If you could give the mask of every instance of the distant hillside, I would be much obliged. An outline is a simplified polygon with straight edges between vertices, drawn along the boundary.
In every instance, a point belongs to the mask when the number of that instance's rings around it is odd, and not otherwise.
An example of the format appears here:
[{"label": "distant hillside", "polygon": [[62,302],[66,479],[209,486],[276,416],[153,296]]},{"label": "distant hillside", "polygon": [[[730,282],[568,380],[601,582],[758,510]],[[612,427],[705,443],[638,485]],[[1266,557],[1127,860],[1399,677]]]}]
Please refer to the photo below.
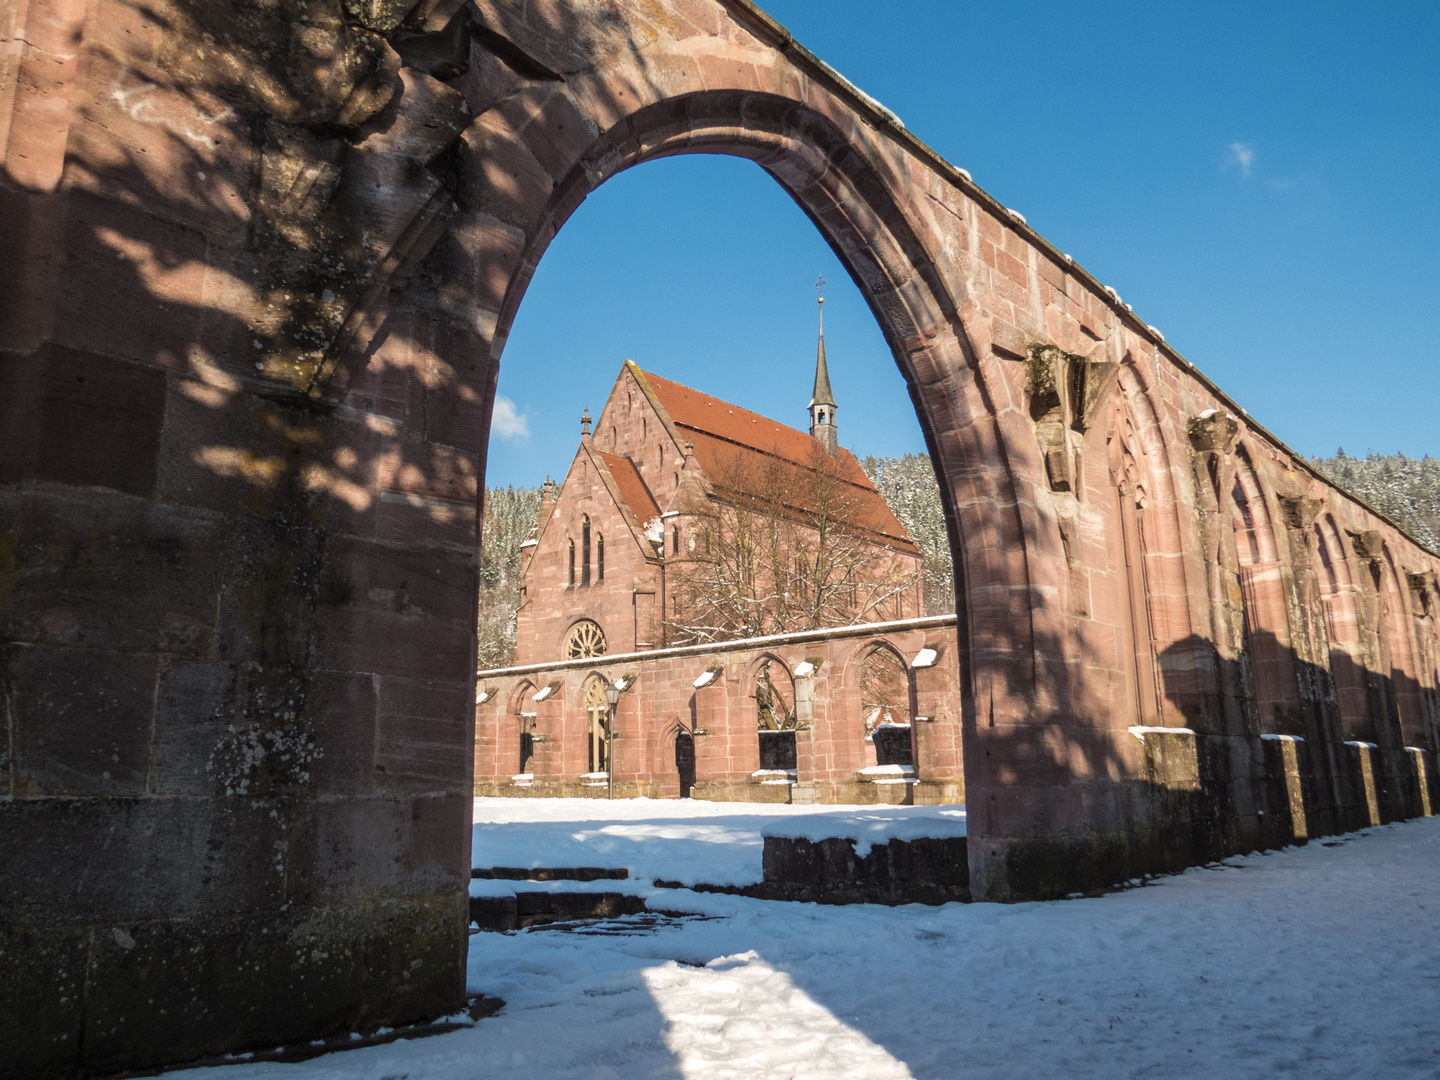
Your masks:
[{"label": "distant hillside", "polygon": [[1417,540],[1434,552],[1440,553],[1440,461],[1427,455],[1421,459],[1411,459],[1402,454],[1385,455],[1369,452],[1364,459],[1347,456],[1342,447],[1333,458],[1312,458],[1311,464],[1334,481],[1398,524]]},{"label": "distant hillside", "polygon": [[887,458],[868,456],[860,461],[862,467],[923,554],[925,609],[928,615],[946,614],[955,612],[953,567],[938,483],[929,455],[913,453],[901,457]]}]

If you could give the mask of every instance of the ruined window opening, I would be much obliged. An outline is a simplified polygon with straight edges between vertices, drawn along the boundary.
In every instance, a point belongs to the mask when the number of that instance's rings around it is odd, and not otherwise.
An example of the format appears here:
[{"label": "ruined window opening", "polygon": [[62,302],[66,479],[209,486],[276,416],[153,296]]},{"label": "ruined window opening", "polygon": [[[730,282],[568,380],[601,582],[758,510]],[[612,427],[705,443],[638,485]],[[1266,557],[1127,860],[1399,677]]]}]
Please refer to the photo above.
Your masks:
[{"label": "ruined window opening", "polygon": [[765,731],[759,731],[759,766],[761,770],[794,772],[797,768],[796,733],[794,730]]},{"label": "ruined window opening", "polygon": [[910,674],[903,660],[889,648],[881,646],[871,650],[862,663],[860,677],[861,708],[866,737],[873,742],[876,765],[914,765],[910,701]]},{"label": "ruined window opening", "polygon": [[591,582],[591,530],[589,517],[585,514],[582,518],[582,557],[581,586],[588,586]]},{"label": "ruined window opening", "polygon": [[605,551],[603,534],[597,534],[596,555],[597,553],[597,582],[603,582],[605,573]]},{"label": "ruined window opening", "polygon": [[794,695],[793,683],[788,672],[782,666],[772,675],[773,660],[766,660],[758,669],[753,696],[756,702],[760,766],[761,770],[776,770],[793,772],[797,768],[796,741],[797,717],[790,703]]},{"label": "ruined window opening", "polygon": [[572,537],[568,542],[568,578],[570,586],[574,586],[576,582],[575,542]]},{"label": "ruined window opening", "polygon": [[691,798],[692,790],[695,783],[695,754],[693,737],[686,731],[677,733],[675,747],[675,760],[679,783],[680,795],[682,799]]},{"label": "ruined window opening", "polygon": [[536,712],[526,710],[526,706],[532,699],[536,689],[533,683],[526,681],[516,690],[513,699],[512,713],[516,724],[517,741],[515,745],[517,753],[517,776],[533,776]]}]

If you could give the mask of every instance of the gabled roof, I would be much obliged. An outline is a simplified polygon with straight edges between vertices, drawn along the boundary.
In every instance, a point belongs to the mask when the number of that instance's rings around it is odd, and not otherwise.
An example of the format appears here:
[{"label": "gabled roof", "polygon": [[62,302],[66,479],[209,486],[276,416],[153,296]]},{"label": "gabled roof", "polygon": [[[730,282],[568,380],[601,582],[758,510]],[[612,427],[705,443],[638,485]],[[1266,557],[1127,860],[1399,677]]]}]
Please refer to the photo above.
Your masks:
[{"label": "gabled roof", "polygon": [[655,518],[660,516],[661,511],[632,460],[596,450],[596,454],[606,465],[624,501],[642,528]]},{"label": "gabled roof", "polygon": [[[765,493],[729,490],[723,481],[729,478],[772,475],[775,462],[794,478],[813,472],[812,455],[823,450],[811,435],[689,387],[639,369],[627,361],[644,390],[652,397],[680,443],[690,442],[697,461],[710,482],[732,497],[763,497]],[[839,476],[851,491],[850,521],[900,550],[918,554],[919,550],[849,451],[841,449],[836,458]],[[803,492],[808,485],[793,482],[786,487]]]}]

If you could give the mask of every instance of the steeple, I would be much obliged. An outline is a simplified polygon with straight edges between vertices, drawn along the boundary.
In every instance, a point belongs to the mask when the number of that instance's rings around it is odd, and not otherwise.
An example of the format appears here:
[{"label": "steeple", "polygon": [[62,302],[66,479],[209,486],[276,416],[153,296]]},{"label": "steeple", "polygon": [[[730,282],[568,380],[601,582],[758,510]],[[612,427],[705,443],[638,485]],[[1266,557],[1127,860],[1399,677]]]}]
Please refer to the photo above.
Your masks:
[{"label": "steeple", "polygon": [[[811,420],[810,433],[831,455],[838,454],[838,436],[835,417],[838,407],[835,402],[829,379],[823,332],[823,308],[824,298],[822,293],[818,298],[819,312],[819,329],[815,381],[809,408]],[[821,289],[826,282],[821,276],[817,281],[816,288]]]}]

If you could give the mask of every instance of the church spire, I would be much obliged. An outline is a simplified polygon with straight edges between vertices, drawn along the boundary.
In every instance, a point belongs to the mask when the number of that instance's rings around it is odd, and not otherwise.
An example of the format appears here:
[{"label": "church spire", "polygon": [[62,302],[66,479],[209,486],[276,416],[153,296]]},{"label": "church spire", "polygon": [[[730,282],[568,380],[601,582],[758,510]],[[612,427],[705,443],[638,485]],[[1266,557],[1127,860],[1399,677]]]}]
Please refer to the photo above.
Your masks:
[{"label": "church spire", "polygon": [[[835,402],[829,378],[823,331],[823,306],[824,300],[823,293],[818,297],[819,313],[819,330],[814,388],[809,408],[811,419],[810,432],[832,455],[838,453],[838,437],[835,418],[838,407]],[[820,290],[825,283],[823,276],[818,279],[815,287]]]}]

